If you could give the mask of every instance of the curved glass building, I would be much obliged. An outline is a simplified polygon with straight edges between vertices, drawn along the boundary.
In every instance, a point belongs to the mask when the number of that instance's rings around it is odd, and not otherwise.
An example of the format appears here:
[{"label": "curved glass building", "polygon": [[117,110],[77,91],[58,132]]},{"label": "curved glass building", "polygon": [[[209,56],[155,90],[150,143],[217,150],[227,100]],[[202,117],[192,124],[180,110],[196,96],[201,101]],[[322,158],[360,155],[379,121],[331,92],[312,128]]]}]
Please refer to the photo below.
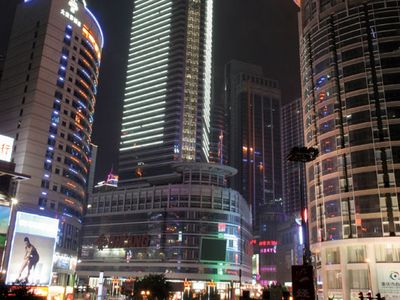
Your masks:
[{"label": "curved glass building", "polygon": [[150,186],[136,189],[122,188],[115,191],[96,193],[90,198],[88,212],[85,218],[81,259],[77,273],[81,280],[95,287],[100,271],[104,271],[104,275],[110,285],[112,278],[118,278],[120,285],[131,277],[139,277],[151,273],[164,273],[169,280],[182,282],[185,280],[202,285],[206,289],[205,282],[213,281],[217,283],[222,291],[228,292],[230,282],[251,282],[251,216],[249,207],[244,199],[238,192],[226,187],[226,178],[236,173],[234,168],[215,164],[184,163],[176,165],[176,171],[181,174],[181,181],[174,184]]},{"label": "curved glass building", "polygon": [[317,257],[318,282],[322,284],[324,297],[333,296],[337,299],[356,299],[360,291],[378,293],[390,299],[399,299],[400,291],[398,276],[400,257],[400,214],[399,209],[400,189],[400,1],[382,0],[369,1],[347,0],[302,0],[300,22],[301,66],[305,135],[306,147],[318,147],[320,154],[316,160],[306,164],[307,178],[310,235],[312,251]]},{"label": "curved glass building", "polygon": [[17,172],[29,174],[32,179],[19,185],[16,194],[19,203],[16,209],[58,218],[60,222],[54,269],[53,271],[63,273],[53,279],[53,283],[65,285],[72,282],[78,249],[78,239],[81,227],[83,211],[86,200],[86,193],[88,174],[91,158],[91,138],[95,101],[103,41],[101,29],[96,19],[83,2],[75,1],[25,0],[17,9],[4,67],[0,90],[0,132],[15,138],[15,142],[12,156]]}]

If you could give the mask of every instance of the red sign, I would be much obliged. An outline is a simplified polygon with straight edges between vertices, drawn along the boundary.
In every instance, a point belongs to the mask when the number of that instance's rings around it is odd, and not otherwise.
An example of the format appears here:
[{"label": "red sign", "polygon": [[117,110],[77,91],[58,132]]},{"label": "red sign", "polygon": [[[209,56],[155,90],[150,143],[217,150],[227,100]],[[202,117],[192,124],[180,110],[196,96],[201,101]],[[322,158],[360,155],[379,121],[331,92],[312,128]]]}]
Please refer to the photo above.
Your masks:
[{"label": "red sign", "polygon": [[150,243],[150,235],[127,235],[109,236],[103,235],[99,236],[95,243],[100,251],[106,248],[131,248],[144,247],[148,247]]}]

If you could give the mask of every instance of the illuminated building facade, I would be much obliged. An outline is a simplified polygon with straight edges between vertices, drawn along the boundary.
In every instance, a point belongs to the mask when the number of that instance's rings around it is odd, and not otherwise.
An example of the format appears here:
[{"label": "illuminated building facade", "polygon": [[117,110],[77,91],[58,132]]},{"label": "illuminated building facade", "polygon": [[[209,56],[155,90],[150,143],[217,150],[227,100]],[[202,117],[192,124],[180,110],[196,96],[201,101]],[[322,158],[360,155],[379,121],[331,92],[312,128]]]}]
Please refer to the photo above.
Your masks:
[{"label": "illuminated building facade", "polygon": [[253,232],[255,240],[255,248],[259,255],[260,274],[256,274],[258,281],[264,285],[276,282],[276,253],[264,249],[264,241],[277,241],[277,224],[283,220],[282,205],[282,176],[280,132],[281,128],[280,107],[281,96],[278,82],[264,77],[261,67],[237,61],[232,61],[225,66],[225,110],[228,114],[229,125],[227,142],[229,151],[228,164],[238,170],[238,175],[232,178],[231,183],[232,188],[236,189],[244,196],[251,207],[253,218]]},{"label": "illuminated building facade", "polygon": [[212,41],[213,0],[193,0],[183,1],[161,0],[135,0],[134,4],[124,100],[119,166],[120,183],[125,184],[139,180],[143,177],[149,177],[171,173],[171,163],[178,161],[194,161],[207,162],[209,151]]},{"label": "illuminated building facade", "polygon": [[60,218],[60,225],[57,246],[57,256],[63,258],[63,264],[53,266],[58,277],[53,278],[53,284],[58,285],[72,284],[78,249],[78,239],[82,221],[83,208],[86,203],[87,183],[91,157],[90,142],[103,39],[100,26],[83,1],[75,1],[26,0],[18,6],[10,39],[0,89],[0,132],[15,138],[12,155],[16,172],[31,175],[31,180],[21,183],[16,192],[18,203],[17,209]]},{"label": "illuminated building facade", "polygon": [[[303,116],[302,113],[302,103],[300,98],[283,105],[282,104],[281,115],[282,119],[281,126],[282,163],[283,187],[283,202],[284,212],[294,220],[293,216],[299,216],[301,210],[300,205],[301,201],[300,198],[303,192],[303,197],[306,197],[304,168],[303,164],[286,160],[292,148],[304,145]],[[303,190],[298,189],[302,184]]]},{"label": "illuminated building facade", "polygon": [[399,209],[400,165],[400,57],[399,53],[400,41],[400,5],[399,1],[383,0],[368,1],[348,0],[325,1],[303,0],[301,4],[300,25],[300,47],[305,140],[307,147],[318,147],[320,154],[316,160],[306,164],[311,251],[316,255],[318,280],[322,285],[324,298],[333,296],[337,299],[357,299],[359,291],[372,290],[373,294],[379,292],[388,299],[400,299],[398,268],[400,260],[400,213]]},{"label": "illuminated building facade", "polygon": [[225,122],[225,111],[223,105],[218,104],[214,103],[212,107],[211,114],[210,142],[209,160],[213,163],[227,164],[227,148],[225,144],[227,139],[225,128],[226,127]]},{"label": "illuminated building facade", "polygon": [[[133,189],[128,187],[108,192],[94,193],[89,200],[89,208],[85,220],[83,235],[81,262],[77,272],[81,281],[96,286],[99,271],[103,271],[108,283],[115,276],[120,285],[127,279],[152,273],[162,273],[170,280],[182,282],[186,279],[203,285],[202,292],[206,289],[205,282],[213,280],[226,293],[231,281],[237,283],[249,283],[251,279],[251,216],[249,206],[238,192],[226,187],[227,182],[226,178],[236,173],[233,168],[216,164],[194,163],[182,163],[175,166],[176,170],[181,176],[181,182],[173,184],[165,184]],[[205,239],[216,241],[227,241],[223,247],[211,246],[212,251],[206,255]],[[215,252],[222,250],[222,256],[216,254]],[[193,291],[197,289],[192,285]]]}]

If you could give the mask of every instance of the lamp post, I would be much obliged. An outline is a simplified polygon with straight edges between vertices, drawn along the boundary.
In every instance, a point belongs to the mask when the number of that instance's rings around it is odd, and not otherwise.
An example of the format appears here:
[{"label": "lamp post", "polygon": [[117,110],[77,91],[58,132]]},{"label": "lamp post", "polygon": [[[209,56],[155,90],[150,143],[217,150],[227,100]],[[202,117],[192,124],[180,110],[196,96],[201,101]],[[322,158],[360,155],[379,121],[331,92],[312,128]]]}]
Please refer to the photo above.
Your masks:
[{"label": "lamp post", "polygon": [[[301,225],[304,243],[303,244],[303,265],[311,265],[311,254],[309,241],[309,237],[307,207],[306,199],[304,198],[303,187],[303,183],[300,165],[299,166],[299,175],[300,195],[301,217]],[[318,148],[308,147],[294,147],[290,152],[287,157],[287,161],[292,161],[300,163],[304,163],[312,161],[316,159],[319,153]]]},{"label": "lamp post", "polygon": [[140,293],[142,297],[143,300],[147,300],[151,293],[149,290],[142,290]]}]

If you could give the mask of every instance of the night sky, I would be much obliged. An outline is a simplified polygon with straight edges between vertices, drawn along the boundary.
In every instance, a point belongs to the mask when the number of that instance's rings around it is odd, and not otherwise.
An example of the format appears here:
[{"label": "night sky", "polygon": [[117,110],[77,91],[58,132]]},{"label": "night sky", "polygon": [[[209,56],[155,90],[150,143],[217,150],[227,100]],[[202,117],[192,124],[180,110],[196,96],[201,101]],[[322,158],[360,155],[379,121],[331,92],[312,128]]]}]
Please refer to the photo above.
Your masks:
[{"label": "night sky", "polygon": [[[223,72],[224,64],[233,59],[261,65],[266,76],[279,80],[281,86],[284,104],[300,96],[297,15],[298,9],[292,0],[214,0],[213,70],[214,80],[214,99],[221,99],[221,93],[223,89]],[[96,181],[103,180],[113,164],[116,170],[118,159],[118,149],[127,55],[131,22],[133,0],[87,0],[88,6],[97,17],[103,29],[105,40],[100,71],[100,79],[96,107],[93,137],[93,142],[99,146],[96,169]],[[0,0],[0,55],[4,47],[4,39],[8,35],[7,31],[10,26],[13,9],[17,0]]]},{"label": "night sky", "polygon": [[[298,9],[292,0],[214,0],[214,36],[213,41],[214,99],[220,99],[223,88],[223,76],[224,64],[230,60],[235,59],[261,65],[266,76],[279,80],[282,89],[283,99],[285,103],[300,96],[297,15]],[[98,95],[97,99],[93,138],[94,143],[99,144],[99,152],[96,168],[96,181],[103,180],[111,166],[117,167],[120,124],[122,109],[125,76],[130,24],[132,13],[132,0],[120,0],[116,1],[102,0],[87,0],[88,5],[102,25],[105,37],[105,45],[103,52]]]}]

